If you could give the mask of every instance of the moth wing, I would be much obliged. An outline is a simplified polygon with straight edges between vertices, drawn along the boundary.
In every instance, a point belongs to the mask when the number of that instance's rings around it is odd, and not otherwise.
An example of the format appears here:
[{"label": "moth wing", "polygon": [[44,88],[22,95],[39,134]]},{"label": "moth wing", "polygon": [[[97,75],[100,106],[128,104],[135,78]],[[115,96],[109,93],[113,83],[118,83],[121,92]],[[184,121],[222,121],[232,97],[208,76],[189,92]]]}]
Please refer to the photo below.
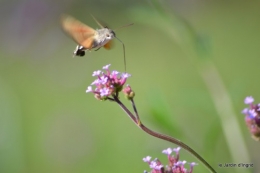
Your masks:
[{"label": "moth wing", "polygon": [[89,50],[91,50],[93,48],[93,44],[94,40],[93,38],[87,38],[89,39],[85,39],[81,44],[83,47]]},{"label": "moth wing", "polygon": [[67,15],[63,15],[61,19],[61,22],[63,30],[71,37],[72,37],[75,42],[80,45],[87,49],[91,49],[94,39],[95,33],[96,35],[96,30],[84,24],[76,19],[72,17]]},{"label": "moth wing", "polygon": [[103,47],[108,50],[112,48],[114,44],[112,40],[110,40],[110,41],[106,43]]}]

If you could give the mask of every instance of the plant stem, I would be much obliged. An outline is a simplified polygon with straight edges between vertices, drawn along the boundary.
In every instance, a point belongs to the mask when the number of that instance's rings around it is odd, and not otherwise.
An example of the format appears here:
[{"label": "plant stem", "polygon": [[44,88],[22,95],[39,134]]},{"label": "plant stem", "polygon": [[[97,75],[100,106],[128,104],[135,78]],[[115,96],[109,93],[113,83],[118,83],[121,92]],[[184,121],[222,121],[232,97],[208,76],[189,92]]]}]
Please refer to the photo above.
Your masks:
[{"label": "plant stem", "polygon": [[136,116],[133,115],[118,98],[119,97],[114,96],[114,100],[124,111],[133,121],[137,126],[150,135],[160,139],[162,139],[175,144],[183,148],[190,153],[199,160],[213,173],[217,173],[206,160],[201,157],[200,155],[187,145],[179,140],[173,137],[168,136],[154,131],[148,128],[143,124],[139,118],[139,116],[133,99],[130,99],[131,102]]}]

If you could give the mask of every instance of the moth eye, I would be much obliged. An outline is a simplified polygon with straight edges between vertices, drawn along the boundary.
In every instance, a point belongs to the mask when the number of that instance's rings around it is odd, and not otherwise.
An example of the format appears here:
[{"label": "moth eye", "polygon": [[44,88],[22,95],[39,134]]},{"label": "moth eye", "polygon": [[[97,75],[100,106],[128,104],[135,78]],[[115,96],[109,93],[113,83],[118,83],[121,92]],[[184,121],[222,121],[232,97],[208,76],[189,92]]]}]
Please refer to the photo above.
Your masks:
[{"label": "moth eye", "polygon": [[106,34],[106,37],[110,37],[110,35],[108,34]]}]

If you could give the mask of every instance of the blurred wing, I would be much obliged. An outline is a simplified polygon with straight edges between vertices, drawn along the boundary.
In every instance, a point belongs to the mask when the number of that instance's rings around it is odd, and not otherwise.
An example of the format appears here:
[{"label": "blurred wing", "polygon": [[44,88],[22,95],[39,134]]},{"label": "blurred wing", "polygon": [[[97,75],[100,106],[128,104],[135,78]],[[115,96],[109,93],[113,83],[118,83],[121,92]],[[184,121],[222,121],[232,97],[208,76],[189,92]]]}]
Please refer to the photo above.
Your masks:
[{"label": "blurred wing", "polygon": [[111,40],[103,46],[104,48],[108,50],[112,48],[113,46],[114,45],[112,40]]},{"label": "blurred wing", "polygon": [[75,42],[87,49],[91,49],[94,39],[94,35],[96,34],[96,30],[84,24],[72,17],[67,15],[63,15],[61,19],[61,22],[63,30],[70,36],[74,39]]}]

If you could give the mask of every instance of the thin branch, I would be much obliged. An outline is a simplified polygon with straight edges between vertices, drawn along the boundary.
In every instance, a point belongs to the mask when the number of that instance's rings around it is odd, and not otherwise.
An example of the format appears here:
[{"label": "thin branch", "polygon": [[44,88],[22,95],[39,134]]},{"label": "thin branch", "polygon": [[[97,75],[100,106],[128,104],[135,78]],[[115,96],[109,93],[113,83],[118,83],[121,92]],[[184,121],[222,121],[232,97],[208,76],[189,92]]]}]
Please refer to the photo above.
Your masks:
[{"label": "thin branch", "polygon": [[135,124],[145,132],[154,137],[168,141],[177,145],[181,147],[190,153],[199,160],[213,173],[217,173],[209,163],[205,160],[196,152],[194,150],[184,143],[177,139],[154,131],[148,128],[143,124],[142,124],[140,119],[134,102],[133,99],[130,99],[131,102],[135,113],[136,117],[130,112],[118,98],[119,97],[114,96],[114,99],[118,104],[124,111],[134,122]]},{"label": "thin branch", "polygon": [[137,109],[134,102],[133,98],[130,99],[130,100],[132,104],[132,106],[134,110],[136,117],[137,120],[139,125],[142,124],[140,118],[139,117],[139,113],[138,115]]},{"label": "thin branch", "polygon": [[119,97],[114,96],[114,101],[118,103],[118,104],[123,110],[132,120],[137,126],[138,124],[138,122],[136,118],[125,106],[118,98]]}]

